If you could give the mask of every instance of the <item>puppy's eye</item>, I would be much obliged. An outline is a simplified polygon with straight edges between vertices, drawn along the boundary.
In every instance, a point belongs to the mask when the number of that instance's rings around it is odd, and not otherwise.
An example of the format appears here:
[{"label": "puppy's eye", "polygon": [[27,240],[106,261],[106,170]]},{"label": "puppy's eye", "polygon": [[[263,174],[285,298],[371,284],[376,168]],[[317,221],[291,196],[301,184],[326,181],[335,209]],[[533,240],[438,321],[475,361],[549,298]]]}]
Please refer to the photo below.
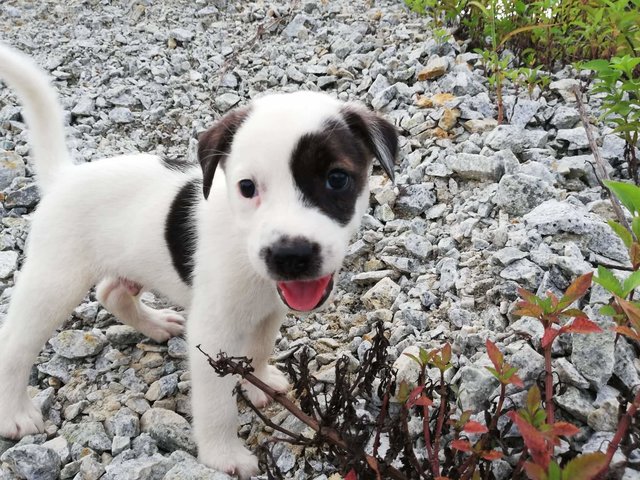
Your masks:
[{"label": "puppy's eye", "polygon": [[241,195],[246,198],[253,198],[257,194],[256,187],[253,181],[248,179],[240,180],[238,184]]},{"label": "puppy's eye", "polygon": [[351,180],[350,175],[344,171],[339,169],[335,169],[328,172],[326,183],[326,187],[331,190],[340,191],[346,190],[350,186]]}]

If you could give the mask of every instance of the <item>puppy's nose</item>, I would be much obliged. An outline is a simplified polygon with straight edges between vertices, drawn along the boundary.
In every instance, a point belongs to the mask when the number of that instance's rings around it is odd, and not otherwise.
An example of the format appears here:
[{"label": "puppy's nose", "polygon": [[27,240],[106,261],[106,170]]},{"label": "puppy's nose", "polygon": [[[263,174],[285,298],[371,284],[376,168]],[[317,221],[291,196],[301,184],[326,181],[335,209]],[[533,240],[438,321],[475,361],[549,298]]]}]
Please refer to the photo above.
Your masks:
[{"label": "puppy's nose", "polygon": [[281,278],[289,280],[303,278],[312,277],[318,274],[320,269],[320,246],[316,243],[308,240],[302,237],[291,238],[285,237],[265,249],[265,259],[268,269],[275,275]]}]

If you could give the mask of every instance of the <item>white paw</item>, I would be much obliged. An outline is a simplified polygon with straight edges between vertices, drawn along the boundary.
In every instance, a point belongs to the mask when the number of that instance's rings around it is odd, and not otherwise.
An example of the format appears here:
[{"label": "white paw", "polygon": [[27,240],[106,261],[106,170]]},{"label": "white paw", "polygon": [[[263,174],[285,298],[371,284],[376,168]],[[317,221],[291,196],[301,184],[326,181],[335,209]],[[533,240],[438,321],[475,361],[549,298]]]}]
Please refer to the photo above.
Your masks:
[{"label": "white paw", "polygon": [[207,450],[199,452],[198,458],[201,463],[216,470],[222,471],[230,475],[237,475],[240,480],[249,480],[251,476],[258,474],[259,471],[257,458],[246,448],[238,441],[232,446],[227,445],[226,448],[217,451]]},{"label": "white paw", "polygon": [[[19,439],[27,435],[38,433],[44,431],[44,424],[42,414],[39,408],[35,406],[31,400],[25,392],[22,396],[21,401],[14,400],[9,402],[9,405],[5,407],[3,402],[0,400],[0,430],[0,437],[12,439]],[[16,392],[5,392],[5,395],[12,395]]]},{"label": "white paw", "polygon": [[[263,372],[256,372],[256,376],[270,386],[279,393],[286,393],[290,388],[289,382],[286,376],[273,365],[267,365]],[[242,387],[248,400],[256,407],[261,408],[271,403],[272,398],[261,390],[246,381],[242,383]]]},{"label": "white paw", "polygon": [[156,310],[145,306],[145,322],[140,325],[140,331],[157,342],[164,343],[173,337],[182,335],[185,331],[185,318],[176,312],[170,309]]}]

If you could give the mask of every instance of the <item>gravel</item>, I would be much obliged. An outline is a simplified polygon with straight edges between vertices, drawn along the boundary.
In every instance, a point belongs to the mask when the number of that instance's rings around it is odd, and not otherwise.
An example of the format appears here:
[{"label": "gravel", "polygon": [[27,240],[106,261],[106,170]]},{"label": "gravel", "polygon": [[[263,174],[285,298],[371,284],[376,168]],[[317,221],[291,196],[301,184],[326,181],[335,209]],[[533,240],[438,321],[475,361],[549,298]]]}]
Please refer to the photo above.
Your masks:
[{"label": "gravel", "polygon": [[[286,317],[274,356],[283,361],[304,344],[312,349],[310,370],[321,369],[319,389],[331,389],[334,360],[344,353],[357,365],[370,345],[371,324],[381,318],[390,331],[390,354],[406,379],[415,376],[415,365],[401,352],[451,341],[456,357],[450,376],[459,389],[459,408],[479,410],[496,396],[497,381],[486,371],[485,339],[496,342],[530,388],[539,376],[541,327],[534,319],[513,317],[518,285],[535,292],[562,291],[576,275],[592,270],[598,261],[625,266],[628,262],[627,251],[605,222],[613,216],[593,173],[592,160],[571,90],[581,80],[567,68],[553,75],[549,90],[532,94],[507,82],[504,88],[506,123],[497,126],[495,102],[478,56],[454,41],[436,42],[429,19],[409,12],[400,1],[351,2],[337,1],[209,2],[65,2],[16,0],[0,7],[2,38],[34,56],[52,74],[65,109],[70,150],[79,163],[134,151],[155,153],[173,161],[194,161],[195,135],[224,113],[268,91],[324,90],[343,100],[364,102],[394,122],[401,134],[395,185],[375,165],[371,179],[370,208],[348,254],[332,307],[302,318]],[[28,438],[19,444],[0,439],[0,478],[73,478],[113,480],[229,479],[227,475],[199,465],[191,432],[186,342],[180,337],[160,346],[113,318],[90,294],[42,350],[31,378],[31,392],[45,413],[45,436]],[[553,368],[566,388],[557,399],[562,418],[584,427],[575,447],[587,451],[603,448],[612,433],[619,399],[612,387],[633,389],[640,381],[635,351],[630,344],[607,333],[564,337],[554,348]],[[26,132],[17,102],[9,91],[0,89],[0,186],[4,206],[0,210],[0,324],[4,317],[17,269],[22,265],[30,215],[40,198],[33,181]],[[611,177],[627,178],[620,141],[609,127],[597,124],[596,137]],[[307,478],[300,450],[279,444],[273,456],[290,478]],[[254,414],[241,406],[241,434],[252,448],[268,435]],[[588,311],[604,326],[608,325],[594,313],[608,297],[594,287]],[[328,478],[338,471],[308,454],[318,478]],[[273,406],[267,413],[288,428],[296,421]],[[592,95],[586,99],[591,117],[598,118],[601,99]],[[497,478],[510,478],[509,463],[493,464]],[[166,308],[163,298],[144,296],[152,306]],[[621,466],[627,458],[620,452],[615,460]],[[638,478],[627,468],[623,478]]]}]

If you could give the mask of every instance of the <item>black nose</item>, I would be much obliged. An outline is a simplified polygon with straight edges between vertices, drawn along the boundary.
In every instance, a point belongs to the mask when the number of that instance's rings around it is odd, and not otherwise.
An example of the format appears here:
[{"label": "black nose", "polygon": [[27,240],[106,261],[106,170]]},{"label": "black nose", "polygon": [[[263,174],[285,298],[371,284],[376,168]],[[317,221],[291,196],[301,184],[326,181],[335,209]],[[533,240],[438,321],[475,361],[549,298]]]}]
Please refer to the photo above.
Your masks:
[{"label": "black nose", "polygon": [[290,280],[313,277],[319,273],[320,267],[320,246],[316,243],[301,237],[292,238],[284,237],[265,249],[264,254],[265,261],[270,272],[281,279]]}]

